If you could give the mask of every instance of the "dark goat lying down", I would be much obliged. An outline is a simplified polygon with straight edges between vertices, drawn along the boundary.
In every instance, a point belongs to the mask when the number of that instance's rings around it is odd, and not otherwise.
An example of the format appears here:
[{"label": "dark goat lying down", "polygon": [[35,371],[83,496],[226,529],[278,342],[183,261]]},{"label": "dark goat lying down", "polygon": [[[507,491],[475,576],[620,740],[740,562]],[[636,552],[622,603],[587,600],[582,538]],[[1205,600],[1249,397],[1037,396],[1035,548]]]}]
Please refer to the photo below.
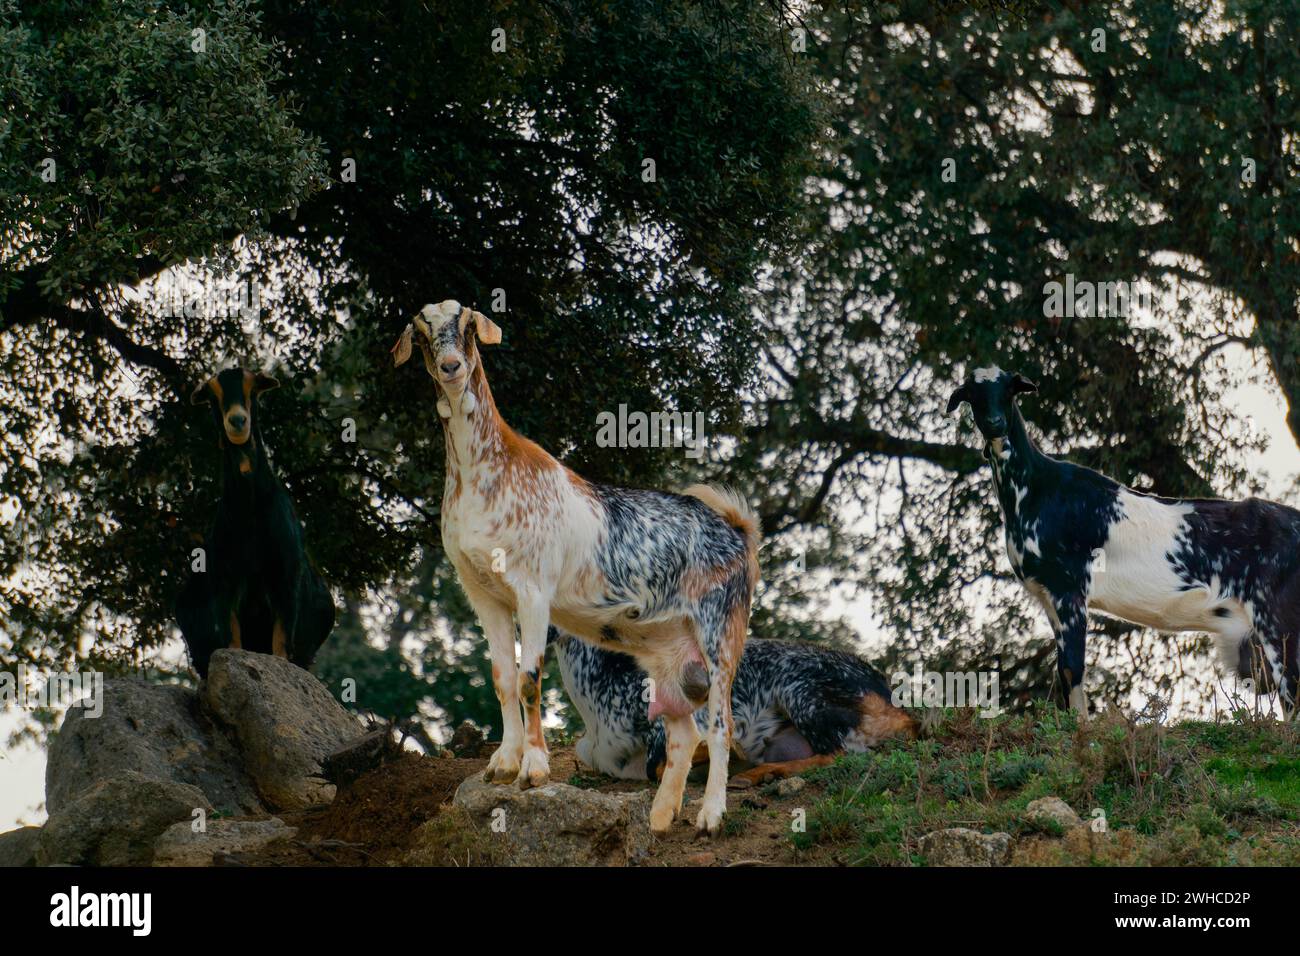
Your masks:
[{"label": "dark goat lying down", "polygon": [[1240,501],[1159,497],[1134,491],[1095,471],[1042,454],[1027,433],[1014,396],[1037,389],[1027,378],[984,367],[950,397],[949,412],[968,402],[982,436],[1005,526],[1006,546],[1013,571],[1045,611],[1058,641],[1058,672],[1074,709],[1087,713],[1082,685],[1088,609],[1167,632],[1198,631],[1214,634],[1226,667],[1256,681],[1256,692],[1280,690],[1285,711],[1294,711],[1297,691],[1297,641],[1300,634],[1300,511],[1255,497]]},{"label": "dark goat lying down", "polygon": [[195,670],[205,678],[213,651],[229,647],[274,654],[307,669],[332,629],[336,614],[330,591],[305,552],[303,531],[290,497],[273,472],[258,420],[257,395],[278,385],[271,377],[232,367],[199,385],[192,395],[193,404],[209,404],[220,433],[223,468],[222,494],[212,528],[204,541],[205,569],[192,572],[177,601],[176,615]]},{"label": "dark goat lying down", "polygon": [[[891,693],[881,673],[855,655],[800,642],[752,639],[746,643],[732,689],[733,751],[757,767],[732,777],[754,783],[830,762],[836,753],[865,751],[888,737],[914,737],[917,728],[912,716],[890,703]],[[567,693],[584,720],[585,732],[576,745],[578,760],[600,772],[625,779],[656,779],[667,757],[663,719],[649,720],[645,674],[631,656],[598,648],[551,627],[547,639],[554,647]],[[697,723],[708,719],[703,708],[695,713]]]}]

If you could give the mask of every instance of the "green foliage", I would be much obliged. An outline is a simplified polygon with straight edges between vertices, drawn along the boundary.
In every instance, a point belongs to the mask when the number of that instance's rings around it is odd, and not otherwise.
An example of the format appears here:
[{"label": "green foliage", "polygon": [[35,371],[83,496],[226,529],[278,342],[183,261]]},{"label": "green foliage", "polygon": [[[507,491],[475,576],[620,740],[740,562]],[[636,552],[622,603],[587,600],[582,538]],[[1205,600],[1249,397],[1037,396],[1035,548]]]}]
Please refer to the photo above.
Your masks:
[{"label": "green foliage", "polygon": [[[1253,355],[1290,402],[1293,433],[1300,433],[1295,289],[1300,282],[1295,90],[1289,80],[1300,68],[1294,37],[1300,6],[1289,2],[1055,2],[1039,4],[1023,21],[978,8],[917,2],[824,4],[810,12],[810,56],[833,99],[831,163],[809,184],[804,255],[773,264],[765,319],[769,389],[750,403],[751,424],[732,470],[753,475],[768,534],[809,544],[809,575],[792,576],[772,603],[806,602],[816,616],[823,581],[863,586],[891,639],[889,663],[920,658],[936,668],[1001,670],[1001,690],[1014,707],[1051,692],[1054,654],[1044,621],[1008,572],[998,512],[968,418],[945,414],[946,397],[970,369],[992,363],[1027,374],[1041,389],[1021,404],[1046,449],[1163,495],[1258,492],[1262,478],[1243,467],[1261,436],[1226,397],[1243,378],[1226,355]],[[1187,690],[1180,705],[1192,710],[1210,696],[1205,666],[1184,667],[1171,640],[1146,632],[1106,625],[1106,638],[1092,643],[1088,667],[1108,700],[1125,700],[1137,681],[1145,694]],[[1152,290],[1151,314],[1054,316],[1045,310],[1045,285],[1069,275],[1095,283],[1127,281]],[[1255,182],[1242,179],[1248,157],[1257,164]]]},{"label": "green foliage", "polygon": [[[306,527],[307,546],[350,617],[319,665],[333,687],[344,675],[358,679],[363,709],[409,715],[418,699],[437,722],[500,723],[481,638],[441,551],[438,521],[444,456],[431,383],[416,366],[393,370],[387,347],[421,304],[453,297],[493,313],[506,338],[484,358],[499,405],[511,423],[592,479],[668,487],[691,478],[680,452],[654,448],[611,453],[594,446],[597,412],[617,408],[703,410],[716,437],[733,431],[757,366],[752,277],[761,263],[790,247],[824,120],[822,97],[790,52],[777,9],[738,2],[493,3],[305,4],[286,2],[23,4],[0,0],[0,262],[0,527],[5,532],[0,560],[0,667],[85,660],[105,669],[130,669],[176,638],[172,601],[220,490],[209,416],[187,404],[188,390],[219,367],[240,363],[275,373],[283,385],[262,403],[265,439]],[[259,284],[257,311],[168,307],[180,282]],[[45,155],[58,161],[54,183],[38,178]],[[192,50],[196,27],[206,30],[204,51]]]},{"label": "green foliage", "polygon": [[[0,4],[0,653],[0,665],[158,666],[155,649],[175,640],[171,601],[219,491],[208,418],[184,402],[190,387],[220,366],[240,362],[274,371],[284,384],[264,401],[266,441],[303,517],[310,549],[350,618],[319,666],[331,683],[350,671],[381,713],[421,710],[435,721],[497,721],[481,637],[442,554],[437,526],[444,457],[431,386],[416,366],[393,371],[386,348],[422,303],[451,296],[493,312],[506,337],[484,360],[506,419],[593,480],[668,487],[701,477],[737,484],[762,506],[766,588],[753,615],[753,634],[855,643],[838,599],[861,597],[892,640],[885,664],[999,671],[1004,706],[1021,710],[1053,690],[1053,646],[1004,562],[996,510],[968,422],[944,415],[947,393],[970,366],[999,362],[1040,382],[1025,411],[1046,448],[1160,493],[1248,493],[1263,483],[1244,466],[1262,439],[1225,399],[1243,379],[1226,355],[1255,355],[1300,422],[1295,90],[1296,0],[1002,4],[815,4],[800,12],[808,52],[794,53],[784,5],[670,0],[313,4],[285,1]],[[1089,660],[1106,699],[1184,689],[1189,708],[1205,698],[1166,638],[1111,626]],[[1060,774],[1059,783],[1132,802],[1133,819],[1158,824],[1162,742],[1123,737]],[[713,457],[698,467],[669,449],[598,449],[595,416],[618,406],[705,411]],[[1055,772],[1028,725],[1022,754],[944,766],[943,800],[977,800],[986,788],[1033,790]],[[1070,273],[1091,282],[1132,281],[1155,291],[1151,316],[1045,315],[1043,286]],[[165,303],[179,279],[258,281],[263,298],[253,319],[210,309],[177,316]]]},{"label": "green foliage", "polygon": [[[367,643],[365,629],[350,615],[336,628],[314,664],[313,670],[322,683],[346,706],[385,720],[399,720],[416,713],[419,705],[430,693],[428,682],[412,672],[411,668],[400,648],[390,646],[376,650]],[[346,680],[355,682],[355,700],[347,699],[345,694]]]},{"label": "green foliage", "polygon": [[0,289],[26,296],[36,289],[47,302],[67,302],[71,297],[111,295],[113,282],[133,283],[164,265],[208,254],[237,235],[259,232],[271,212],[301,202],[323,184],[320,143],[296,125],[292,105],[275,90],[283,78],[273,40],[262,33],[253,4],[232,0],[174,9],[151,0],[19,6],[8,0],[0,6],[0,57],[8,75],[0,90],[6,121],[0,161],[0,235],[7,266]]}]

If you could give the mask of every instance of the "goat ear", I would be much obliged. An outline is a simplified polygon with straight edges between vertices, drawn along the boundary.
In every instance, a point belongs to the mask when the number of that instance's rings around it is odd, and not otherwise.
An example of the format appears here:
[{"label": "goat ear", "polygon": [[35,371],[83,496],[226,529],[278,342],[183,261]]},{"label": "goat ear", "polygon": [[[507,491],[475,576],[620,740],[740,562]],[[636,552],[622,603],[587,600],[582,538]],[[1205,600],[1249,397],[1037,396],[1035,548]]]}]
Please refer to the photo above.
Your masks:
[{"label": "goat ear", "polygon": [[500,344],[502,337],[502,331],[493,321],[477,310],[472,313],[475,322],[477,336],[480,342],[487,345]]},{"label": "goat ear", "polygon": [[1032,393],[1036,393],[1038,389],[1037,385],[1030,380],[1019,374],[1013,376],[1012,385],[1012,394]]},{"label": "goat ear", "polygon": [[414,329],[412,324],[408,324],[390,351],[393,357],[395,367],[399,367],[410,359],[412,352],[412,342]]},{"label": "goat ear", "polygon": [[947,413],[951,414],[959,407],[962,402],[969,401],[969,384],[961,386],[952,393],[947,404]]},{"label": "goat ear", "polygon": [[484,344],[498,344],[501,340],[501,329],[482,313],[465,307],[459,317],[458,333],[463,334],[471,318],[475,324],[475,329],[478,340]]},{"label": "goat ear", "polygon": [[211,379],[204,381],[192,391],[189,402],[193,405],[200,405],[207,404],[214,396],[210,388]]},{"label": "goat ear", "polygon": [[261,373],[256,373],[252,389],[252,394],[255,395],[278,388],[279,384],[278,380],[271,376]]}]

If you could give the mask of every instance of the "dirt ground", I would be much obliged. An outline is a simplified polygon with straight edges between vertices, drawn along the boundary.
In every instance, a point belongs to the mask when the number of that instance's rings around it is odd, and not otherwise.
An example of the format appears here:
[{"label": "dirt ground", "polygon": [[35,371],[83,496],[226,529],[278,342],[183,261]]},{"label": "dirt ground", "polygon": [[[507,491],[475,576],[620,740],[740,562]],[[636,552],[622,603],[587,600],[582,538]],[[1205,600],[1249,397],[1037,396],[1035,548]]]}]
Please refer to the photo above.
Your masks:
[{"label": "dirt ground", "polygon": [[[250,866],[336,866],[401,865],[417,828],[441,816],[452,827],[456,812],[450,806],[455,790],[465,778],[484,769],[487,760],[424,756],[408,752],[343,787],[329,806],[278,816],[299,831],[293,839],[277,841],[258,853],[240,854],[217,861],[219,865]],[[785,800],[776,797],[772,785],[729,793],[729,813],[725,834],[713,840],[696,836],[692,822],[702,788],[702,768],[697,768],[688,787],[686,813],[669,834],[656,840],[642,866],[724,866],[809,864],[815,862],[803,854],[796,855],[788,838],[790,815],[782,805],[799,805],[798,795]],[[570,749],[554,749],[550,761],[552,780],[610,793],[652,788],[650,783],[616,780],[583,772]],[[447,865],[457,865],[456,858],[448,858]],[[818,859],[823,864],[837,862],[832,859]]]},{"label": "dirt ground", "polygon": [[[910,866],[943,864],[943,847],[926,849],[926,835],[953,828],[1011,836],[1011,866],[1300,866],[1300,738],[1295,725],[1246,715],[1214,721],[1140,722],[1110,710],[1081,726],[1073,713],[1045,705],[1025,713],[984,719],[972,708],[938,714],[915,742],[887,742],[867,753],[846,754],[799,777],[730,791],[721,835],[712,840],[695,836],[693,824],[707,766],[694,768],[681,822],[634,857],[639,866]],[[500,866],[503,848],[479,821],[450,803],[459,784],[486,766],[477,747],[455,749],[476,759],[402,753],[340,788],[331,806],[281,817],[298,832],[256,854],[233,855],[215,862],[226,865]],[[551,753],[551,781],[606,793],[648,790],[654,785],[593,775],[579,766],[570,747],[556,746]],[[1075,820],[1040,819],[1033,807],[1048,798],[1065,804]]]}]

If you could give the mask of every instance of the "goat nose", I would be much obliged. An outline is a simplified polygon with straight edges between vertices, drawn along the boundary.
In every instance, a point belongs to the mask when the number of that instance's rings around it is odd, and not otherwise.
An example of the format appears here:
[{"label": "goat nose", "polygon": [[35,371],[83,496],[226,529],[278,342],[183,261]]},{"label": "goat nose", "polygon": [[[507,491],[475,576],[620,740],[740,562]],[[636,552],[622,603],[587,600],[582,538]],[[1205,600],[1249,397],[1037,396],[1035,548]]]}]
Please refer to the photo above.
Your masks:
[{"label": "goat nose", "polygon": [[451,359],[440,363],[440,367],[443,373],[450,376],[454,374],[461,366],[461,362],[456,359]]},{"label": "goat nose", "polygon": [[242,431],[248,420],[246,415],[242,414],[234,414],[229,417],[229,423],[232,428],[237,431]]}]

